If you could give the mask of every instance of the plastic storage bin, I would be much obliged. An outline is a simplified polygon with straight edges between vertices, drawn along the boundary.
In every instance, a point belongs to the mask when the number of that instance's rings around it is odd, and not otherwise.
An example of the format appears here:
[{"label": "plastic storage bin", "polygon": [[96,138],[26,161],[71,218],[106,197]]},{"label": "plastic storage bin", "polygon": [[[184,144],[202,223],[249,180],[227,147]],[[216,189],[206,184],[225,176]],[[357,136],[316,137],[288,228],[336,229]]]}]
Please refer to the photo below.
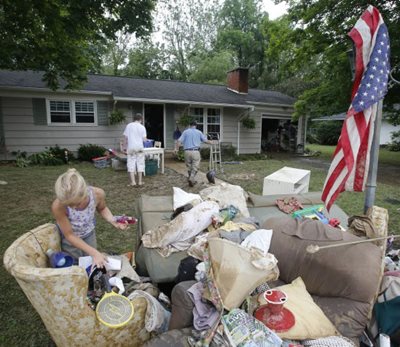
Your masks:
[{"label": "plastic storage bin", "polygon": [[109,166],[110,166],[110,162],[109,157],[105,156],[104,157],[100,157],[94,158],[92,160],[96,168],[105,168]]},{"label": "plastic storage bin", "polygon": [[153,159],[149,159],[145,161],[145,175],[148,176],[156,175],[158,170],[158,164],[157,160]]},{"label": "plastic storage bin", "polygon": [[154,147],[154,142],[156,141],[152,140],[149,140],[149,139],[143,142],[144,145],[144,148],[149,148]]}]

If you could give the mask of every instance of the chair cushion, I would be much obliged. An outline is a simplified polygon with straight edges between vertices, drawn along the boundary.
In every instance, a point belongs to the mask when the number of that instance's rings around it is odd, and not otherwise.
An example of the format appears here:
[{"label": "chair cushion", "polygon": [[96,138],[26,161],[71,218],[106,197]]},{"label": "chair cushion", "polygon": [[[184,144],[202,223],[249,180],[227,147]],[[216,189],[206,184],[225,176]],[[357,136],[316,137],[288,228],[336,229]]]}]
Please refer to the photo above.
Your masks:
[{"label": "chair cushion", "polygon": [[[283,291],[287,295],[288,299],[284,306],[286,308],[292,312],[295,317],[295,325],[287,331],[277,334],[282,338],[300,340],[317,338],[338,335],[338,333],[335,327],[325,315],[324,313],[314,301],[308,292],[304,283],[300,277],[299,277],[290,284],[284,285],[276,288]],[[267,304],[262,294],[258,298],[259,303],[263,305]]]}]

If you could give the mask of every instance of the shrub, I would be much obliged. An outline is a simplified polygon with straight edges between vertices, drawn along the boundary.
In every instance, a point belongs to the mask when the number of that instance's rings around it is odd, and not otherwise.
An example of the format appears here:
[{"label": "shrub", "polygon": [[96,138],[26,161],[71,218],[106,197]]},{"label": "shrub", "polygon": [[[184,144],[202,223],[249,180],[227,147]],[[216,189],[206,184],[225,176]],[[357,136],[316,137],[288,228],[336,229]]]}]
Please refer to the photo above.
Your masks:
[{"label": "shrub", "polygon": [[104,156],[106,151],[105,147],[93,144],[84,144],[86,145],[81,145],[78,149],[78,159],[82,161],[90,161],[94,158]]},{"label": "shrub", "polygon": [[64,164],[64,160],[56,157],[50,150],[46,150],[41,152],[32,154],[29,158],[31,164],[36,165],[40,165],[53,166],[60,165]]},{"label": "shrub", "polygon": [[236,148],[236,147],[235,147],[231,145],[227,146],[221,146],[221,152],[222,160],[224,161],[237,159]]},{"label": "shrub", "polygon": [[324,122],[319,122],[318,126],[316,128],[316,136],[318,140],[318,143],[322,145],[336,145],[341,132],[343,122],[339,121],[326,121]]},{"label": "shrub", "polygon": [[396,131],[391,133],[391,138],[392,142],[387,146],[388,150],[391,151],[397,152],[400,151],[400,131]]},{"label": "shrub", "polygon": [[210,157],[210,148],[208,147],[202,147],[200,150],[200,154],[202,159],[209,159]]},{"label": "shrub", "polygon": [[22,152],[18,150],[19,151],[13,152],[11,153],[16,156],[16,166],[21,168],[26,167],[27,167],[31,164],[29,158],[28,160],[27,154],[26,152]]},{"label": "shrub", "polygon": [[66,163],[69,161],[74,159],[74,156],[72,152],[65,148],[60,148],[57,144],[53,147],[49,147],[48,149],[50,153],[51,153],[57,158],[61,160],[65,163]]}]

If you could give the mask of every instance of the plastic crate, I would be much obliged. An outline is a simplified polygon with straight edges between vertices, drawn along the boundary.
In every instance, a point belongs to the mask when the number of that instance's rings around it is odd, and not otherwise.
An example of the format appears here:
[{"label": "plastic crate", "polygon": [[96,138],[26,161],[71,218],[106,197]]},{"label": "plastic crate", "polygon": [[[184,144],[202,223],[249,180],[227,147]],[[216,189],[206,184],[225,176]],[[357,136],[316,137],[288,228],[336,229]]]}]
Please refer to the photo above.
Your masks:
[{"label": "plastic crate", "polygon": [[156,175],[158,171],[158,164],[157,160],[151,159],[149,159],[145,161],[145,175],[148,176]]},{"label": "plastic crate", "polygon": [[147,140],[143,142],[144,148],[149,148],[154,147],[154,144],[155,140],[148,140],[150,139]]},{"label": "plastic crate", "polygon": [[105,157],[101,157],[93,158],[92,160],[94,164],[95,167],[101,169],[101,168],[105,168],[109,166],[110,165],[109,161],[109,157],[103,156]]}]

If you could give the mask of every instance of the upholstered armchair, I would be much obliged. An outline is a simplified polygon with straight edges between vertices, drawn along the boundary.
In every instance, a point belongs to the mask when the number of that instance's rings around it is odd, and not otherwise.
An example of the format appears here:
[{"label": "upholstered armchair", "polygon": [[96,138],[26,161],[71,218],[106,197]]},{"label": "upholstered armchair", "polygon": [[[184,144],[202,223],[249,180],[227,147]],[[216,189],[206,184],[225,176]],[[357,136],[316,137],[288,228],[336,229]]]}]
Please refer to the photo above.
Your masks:
[{"label": "upholstered armchair", "polygon": [[133,300],[134,310],[134,315],[131,321],[125,326],[121,328],[110,328],[99,322],[94,311],[88,306],[86,299],[88,284],[88,278],[84,270],[76,266],[58,269],[49,268],[48,258],[44,252],[48,249],[60,250],[60,236],[54,224],[45,224],[26,233],[17,239],[6,251],[4,257],[4,263],[7,270],[15,278],[29,300],[40,316],[52,338],[57,346],[140,346],[151,337],[144,327],[146,308],[146,303],[144,299]]}]

